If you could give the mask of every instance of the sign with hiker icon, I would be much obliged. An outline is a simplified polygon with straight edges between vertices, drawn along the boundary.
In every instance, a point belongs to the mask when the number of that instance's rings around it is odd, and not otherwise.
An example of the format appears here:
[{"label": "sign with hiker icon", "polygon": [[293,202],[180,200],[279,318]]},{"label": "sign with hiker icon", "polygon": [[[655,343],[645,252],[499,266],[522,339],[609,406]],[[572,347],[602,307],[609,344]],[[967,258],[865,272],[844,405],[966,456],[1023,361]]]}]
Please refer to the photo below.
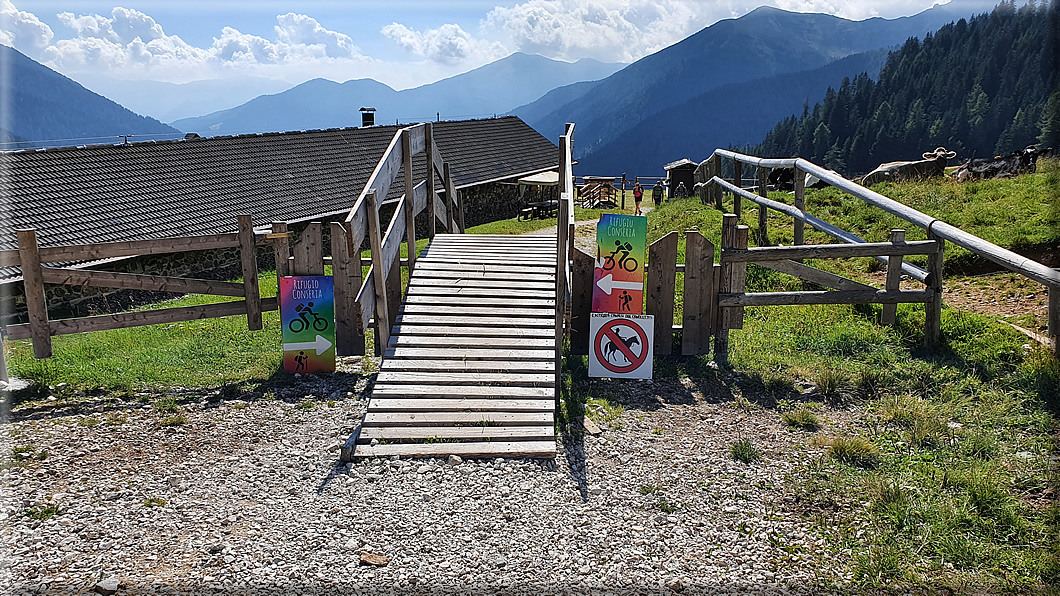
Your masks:
[{"label": "sign with hiker icon", "polygon": [[281,306],[283,357],[285,371],[293,373],[334,372],[336,359],[335,340],[333,277],[327,276],[294,276],[280,278],[279,294]]},{"label": "sign with hiker icon", "polygon": [[646,218],[617,214],[603,214],[597,228],[597,257],[594,272],[594,281],[592,311],[626,314],[641,314],[643,306],[644,270],[646,255]]}]

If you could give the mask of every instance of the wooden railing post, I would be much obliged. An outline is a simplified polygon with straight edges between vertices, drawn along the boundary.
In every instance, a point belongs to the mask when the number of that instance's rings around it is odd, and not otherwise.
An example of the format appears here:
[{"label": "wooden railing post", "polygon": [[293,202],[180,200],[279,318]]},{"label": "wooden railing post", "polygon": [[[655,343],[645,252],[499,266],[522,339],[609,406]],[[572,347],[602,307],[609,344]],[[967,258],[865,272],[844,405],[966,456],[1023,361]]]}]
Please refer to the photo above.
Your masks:
[{"label": "wooden railing post", "polygon": [[[900,289],[900,280],[902,272],[902,268],[903,256],[890,256],[888,259],[885,289],[889,291]],[[897,304],[884,304],[882,307],[881,318],[881,324],[886,325],[894,325],[896,321],[896,316]],[[905,241],[905,229],[892,229],[890,233],[890,241],[893,243],[900,243]]]},{"label": "wooden railing post", "polygon": [[572,288],[570,348],[572,354],[579,355],[588,355],[590,341],[589,337],[591,308],[592,304],[593,280],[595,260],[593,256],[577,248],[574,248],[572,266]]},{"label": "wooden railing post", "polygon": [[372,270],[375,289],[376,352],[381,355],[385,353],[389,343],[390,331],[390,321],[386,295],[386,273],[383,268],[382,251],[382,241],[378,207],[374,191],[371,191],[365,195],[369,222],[369,236],[371,247]]},{"label": "wooden railing post", "polygon": [[699,355],[709,351],[709,339],[713,332],[714,320],[713,313],[714,307],[712,298],[714,245],[697,231],[691,230],[685,233],[686,242],[682,331],[682,355]]},{"label": "wooden railing post", "polygon": [[238,234],[240,246],[240,254],[243,278],[248,326],[248,330],[261,330],[263,325],[258,278],[255,237],[251,215],[238,215]]},{"label": "wooden railing post", "polygon": [[655,317],[653,350],[655,355],[668,355],[672,353],[673,335],[673,324],[675,300],[676,262],[679,234],[674,230],[650,245],[648,250],[647,287],[648,292],[645,313]]},{"label": "wooden railing post", "polygon": [[[734,160],[734,180],[733,184],[738,188],[742,188],[742,163],[738,160]],[[733,193],[734,209],[733,213],[740,214],[742,197],[739,194]],[[719,201],[719,210],[721,210],[722,206]],[[719,195],[721,192],[721,188],[718,189]]]},{"label": "wooden railing post", "polygon": [[324,274],[324,270],[322,246],[322,222],[310,222],[301,232],[292,247],[293,257],[293,264],[290,274],[298,276],[320,276]]},{"label": "wooden railing post", "polygon": [[[563,383],[562,355],[564,332],[563,328],[566,305],[566,280],[567,255],[566,220],[567,206],[566,193],[561,193],[558,211],[557,222],[555,285],[554,382],[556,406],[558,412]],[[561,160],[564,149],[564,139],[560,139]]]},{"label": "wooden railing post", "polygon": [[455,216],[454,211],[456,202],[455,191],[452,180],[450,166],[448,162],[443,162],[443,182],[445,189],[446,197],[447,233],[456,233]]},{"label": "wooden railing post", "polygon": [[[757,246],[769,246],[768,229],[768,208],[764,205],[759,204],[758,207],[758,223]],[[758,167],[758,179],[759,195],[768,199],[768,169],[763,167]]]},{"label": "wooden railing post", "polygon": [[271,227],[272,233],[268,236],[272,240],[277,278],[288,276],[290,275],[290,245],[288,227],[287,222],[273,222]]},{"label": "wooden railing post", "polygon": [[[794,168],[794,205],[797,210],[805,212],[805,173],[796,166]],[[805,222],[795,217],[793,233],[795,246],[804,244],[805,238]]]},{"label": "wooden railing post", "polygon": [[943,262],[945,241],[929,229],[927,235],[929,240],[933,240],[937,243],[938,249],[936,253],[928,256],[927,268],[929,275],[929,287],[934,291],[934,295],[925,305],[925,347],[931,350],[936,349],[941,341],[941,316],[943,292]]},{"label": "wooden railing post", "polygon": [[[732,289],[732,274],[733,264],[728,262],[726,258],[726,250],[736,246],[736,230],[738,219],[736,215],[730,213],[724,215],[722,225],[719,293],[730,293]],[[716,314],[714,352],[714,361],[720,366],[728,366],[728,351],[729,329],[725,324],[725,314],[729,309],[718,308],[716,304],[714,310]]]},{"label": "wooden railing post", "polygon": [[35,358],[39,359],[52,357],[51,337],[39,250],[36,233],[33,229],[16,230],[21,270],[23,277],[29,323]]},{"label": "wooden railing post", "polygon": [[357,319],[359,312],[356,302],[356,297],[361,284],[361,268],[359,254],[351,259],[347,227],[343,223],[331,221],[330,228],[335,309],[336,353],[340,356],[365,355],[365,338],[360,332]]},{"label": "wooden railing post", "polygon": [[465,233],[466,229],[465,224],[465,197],[461,195],[460,191],[454,188],[454,198],[458,200],[458,212],[457,210],[459,234]]},{"label": "wooden railing post", "polygon": [[413,195],[413,166],[411,140],[411,131],[405,128],[402,132],[402,141],[401,145],[403,154],[404,186],[405,191],[404,214],[406,221],[406,237],[409,275],[411,275],[415,265],[416,254],[415,213],[415,201]]},{"label": "wooden railing post", "polygon": [[436,234],[437,229],[436,216],[436,204],[434,166],[434,150],[433,127],[432,123],[428,122],[425,125],[425,148],[427,168],[427,203],[428,223],[428,230],[429,238],[433,239]]},{"label": "wooden railing post", "polygon": [[1052,337],[1054,341],[1054,356],[1060,360],[1060,288],[1052,287],[1048,287],[1048,314],[1047,331]]}]

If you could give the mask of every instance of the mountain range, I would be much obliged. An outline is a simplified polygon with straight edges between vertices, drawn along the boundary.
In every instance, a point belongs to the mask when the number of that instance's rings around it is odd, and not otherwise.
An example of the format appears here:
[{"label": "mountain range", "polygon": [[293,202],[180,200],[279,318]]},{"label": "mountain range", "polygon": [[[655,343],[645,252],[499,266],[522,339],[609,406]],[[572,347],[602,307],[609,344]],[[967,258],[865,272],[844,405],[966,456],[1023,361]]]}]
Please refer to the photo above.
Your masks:
[{"label": "mountain range", "polygon": [[571,63],[552,60],[541,56],[516,53],[503,59],[465,73],[415,88],[398,91],[371,79],[359,79],[338,83],[323,79],[313,79],[278,94],[261,96],[239,106],[198,117],[177,120],[171,124],[181,130],[203,134],[227,134],[355,126],[360,124],[359,107],[376,107],[377,123],[426,121],[440,118],[449,120],[487,117],[505,113],[514,107],[536,99],[551,89],[580,81],[601,79],[618,70],[622,66],[586,59]]}]

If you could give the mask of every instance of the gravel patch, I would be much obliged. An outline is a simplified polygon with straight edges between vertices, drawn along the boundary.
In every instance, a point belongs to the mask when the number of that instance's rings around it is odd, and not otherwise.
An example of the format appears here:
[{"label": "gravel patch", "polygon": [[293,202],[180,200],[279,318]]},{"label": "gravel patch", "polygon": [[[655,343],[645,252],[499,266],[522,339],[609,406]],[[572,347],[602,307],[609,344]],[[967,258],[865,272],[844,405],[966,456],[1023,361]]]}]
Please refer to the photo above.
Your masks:
[{"label": "gravel patch", "polygon": [[[345,374],[339,384],[305,377],[271,399],[211,401],[212,396],[185,395],[181,401],[182,426],[159,426],[165,414],[139,402],[87,404],[75,412],[43,407],[18,412],[3,425],[3,457],[22,447],[14,465],[1,471],[3,553],[0,562],[0,588],[6,593],[239,594],[336,593],[425,594],[446,593],[815,593],[846,581],[826,542],[796,510],[784,478],[802,460],[816,455],[803,433],[786,428],[774,411],[738,406],[739,401],[699,393],[691,381],[611,383],[626,410],[597,436],[564,434],[557,460],[378,459],[341,463],[339,450],[365,411],[365,378]],[[757,464],[741,464],[730,457],[730,445],[739,438],[750,439],[764,455]]]}]

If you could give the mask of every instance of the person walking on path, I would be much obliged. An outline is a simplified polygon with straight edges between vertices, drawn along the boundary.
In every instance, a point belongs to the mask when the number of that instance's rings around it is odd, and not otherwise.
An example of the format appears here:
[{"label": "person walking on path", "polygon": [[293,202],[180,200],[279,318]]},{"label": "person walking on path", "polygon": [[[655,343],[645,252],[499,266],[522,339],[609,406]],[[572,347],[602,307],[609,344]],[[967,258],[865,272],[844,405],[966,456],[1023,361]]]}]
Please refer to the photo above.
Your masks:
[{"label": "person walking on path", "polygon": [[639,182],[640,181],[636,181],[633,191],[635,206],[635,215],[641,215],[641,203],[643,199],[643,190]]},{"label": "person walking on path", "polygon": [[683,182],[680,182],[676,190],[675,194],[677,198],[688,198],[688,191]]},{"label": "person walking on path", "polygon": [[652,197],[654,202],[657,207],[660,206],[663,199],[664,188],[661,181],[657,181],[656,185],[652,188]]}]

